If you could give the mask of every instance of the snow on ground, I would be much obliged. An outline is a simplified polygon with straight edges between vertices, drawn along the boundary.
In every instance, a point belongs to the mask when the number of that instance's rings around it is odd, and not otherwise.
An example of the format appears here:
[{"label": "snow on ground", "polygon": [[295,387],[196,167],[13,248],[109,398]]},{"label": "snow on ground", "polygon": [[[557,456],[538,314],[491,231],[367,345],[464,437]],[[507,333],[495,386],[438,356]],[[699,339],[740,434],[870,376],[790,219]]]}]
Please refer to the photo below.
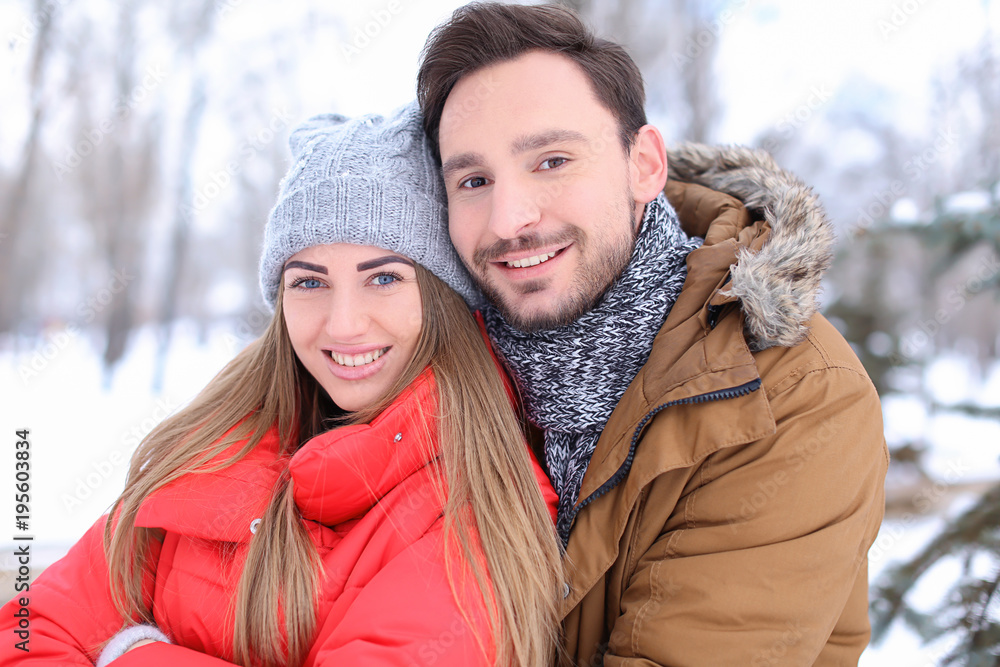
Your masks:
[{"label": "snow on ground", "polygon": [[[0,432],[8,461],[13,459],[15,429],[30,428],[32,489],[30,532],[35,537],[33,566],[39,568],[60,557],[110,505],[123,485],[129,459],[139,441],[156,423],[191,399],[247,341],[235,336],[225,327],[212,328],[201,343],[194,327],[180,324],[167,362],[162,393],[152,392],[156,338],[149,328],[137,333],[109,386],[103,385],[99,348],[84,334],[68,329],[51,330],[42,341],[0,339]],[[1000,479],[1000,424],[951,414],[928,415],[917,399],[893,398],[883,402],[889,440],[927,432],[931,448],[928,458],[931,476],[946,481]],[[870,579],[874,582],[889,564],[916,553],[945,523],[945,516],[927,515],[887,519],[870,554]],[[981,405],[1000,405],[1000,363],[994,364],[981,381],[965,362],[943,359],[928,371],[948,389],[934,398],[946,402],[973,399]],[[936,664],[948,647],[940,645],[922,647],[915,636],[897,623],[881,645],[868,648],[860,666],[923,667]],[[929,609],[956,578],[956,563],[944,563],[927,574],[914,592],[914,601]],[[0,570],[10,568],[14,525],[0,534]],[[971,496],[955,501],[946,513],[952,516],[971,501]]]},{"label": "snow on ground", "polygon": [[[109,387],[104,387],[99,354],[85,334],[63,329],[50,332],[45,339],[12,353],[9,339],[0,351],[0,405],[4,406],[0,422],[4,450],[12,460],[15,429],[29,429],[32,498],[30,530],[39,548],[67,547],[107,510],[123,486],[129,459],[141,439],[162,419],[192,398],[236,351],[232,337],[215,332],[203,347],[196,344],[194,332],[181,326],[164,376],[164,390],[158,394],[151,392],[156,341],[149,329],[138,332]],[[11,540],[14,530],[0,532],[0,542]]]}]

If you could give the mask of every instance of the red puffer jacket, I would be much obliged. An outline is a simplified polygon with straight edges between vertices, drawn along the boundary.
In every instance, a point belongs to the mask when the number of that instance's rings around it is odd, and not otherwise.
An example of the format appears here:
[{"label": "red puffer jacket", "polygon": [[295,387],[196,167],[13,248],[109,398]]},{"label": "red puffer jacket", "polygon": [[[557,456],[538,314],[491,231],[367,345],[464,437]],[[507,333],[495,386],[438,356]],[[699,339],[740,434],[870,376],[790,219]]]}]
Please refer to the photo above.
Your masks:
[{"label": "red puffer jacket", "polygon": [[[483,601],[467,568],[456,590],[465,592],[462,607],[477,626],[470,629],[454,597],[445,572],[442,503],[433,481],[436,464],[427,453],[437,449],[419,415],[433,414],[437,396],[429,368],[371,424],[345,427],[311,438],[289,461],[278,456],[277,432],[271,430],[256,449],[235,465],[218,471],[186,476],[152,494],[141,506],[136,525],[165,529],[165,539],[155,552],[155,572],[150,582],[156,624],[176,643],[153,643],[125,653],[114,665],[212,666],[230,664],[233,628],[230,606],[240,575],[240,562],[282,469],[289,465],[297,505],[322,560],[325,576],[321,581],[316,639],[304,665],[487,665],[493,658]],[[107,567],[101,540],[105,516],[62,559],[48,568],[30,587],[30,636],[27,653],[15,648],[13,601],[0,610],[0,664],[92,665],[105,642],[121,628],[121,619],[110,602]],[[556,496],[543,472],[531,458],[550,512],[555,512]],[[481,637],[490,656],[485,655],[476,637]],[[457,579],[464,573],[460,567],[452,569]],[[456,552],[452,564],[463,562]]]}]

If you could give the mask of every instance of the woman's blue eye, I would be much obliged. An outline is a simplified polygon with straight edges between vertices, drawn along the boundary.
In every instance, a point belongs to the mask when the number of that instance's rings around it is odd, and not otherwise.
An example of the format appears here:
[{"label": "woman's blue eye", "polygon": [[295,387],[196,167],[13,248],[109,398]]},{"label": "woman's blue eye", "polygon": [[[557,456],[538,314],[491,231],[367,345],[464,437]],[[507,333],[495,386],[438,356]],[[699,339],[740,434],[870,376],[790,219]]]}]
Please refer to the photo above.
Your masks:
[{"label": "woman's blue eye", "polygon": [[382,274],[375,276],[373,280],[376,285],[387,285],[392,283],[396,281],[397,277],[393,275],[389,274]]},{"label": "woman's blue eye", "polygon": [[323,283],[317,279],[313,278],[300,278],[293,283],[292,287],[299,287],[307,289],[314,289],[322,286]]}]

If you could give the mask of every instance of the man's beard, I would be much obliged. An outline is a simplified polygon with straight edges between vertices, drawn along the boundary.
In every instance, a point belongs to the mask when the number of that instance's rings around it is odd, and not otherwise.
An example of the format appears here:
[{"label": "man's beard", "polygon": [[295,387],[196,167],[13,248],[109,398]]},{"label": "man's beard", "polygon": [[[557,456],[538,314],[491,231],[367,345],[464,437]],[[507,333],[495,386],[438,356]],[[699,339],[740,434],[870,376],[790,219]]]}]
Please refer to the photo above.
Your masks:
[{"label": "man's beard", "polygon": [[[530,233],[511,239],[503,239],[486,248],[475,250],[473,257],[473,266],[469,268],[472,278],[487,299],[499,310],[505,321],[515,328],[525,332],[532,332],[558,328],[571,323],[595,307],[622,274],[631,259],[638,233],[632,207],[634,200],[629,188],[620,226],[609,225],[606,229],[628,229],[629,233],[603,240],[598,244],[578,227],[570,225],[555,235],[546,238]],[[520,313],[511,303],[519,297],[544,290],[547,286],[547,280],[527,281],[513,288],[513,294],[506,298],[498,288],[485,278],[491,260],[511,252],[524,251],[572,243],[580,254],[581,259],[576,269],[570,289],[551,312]],[[587,251],[592,247],[594,257],[588,257]]]}]

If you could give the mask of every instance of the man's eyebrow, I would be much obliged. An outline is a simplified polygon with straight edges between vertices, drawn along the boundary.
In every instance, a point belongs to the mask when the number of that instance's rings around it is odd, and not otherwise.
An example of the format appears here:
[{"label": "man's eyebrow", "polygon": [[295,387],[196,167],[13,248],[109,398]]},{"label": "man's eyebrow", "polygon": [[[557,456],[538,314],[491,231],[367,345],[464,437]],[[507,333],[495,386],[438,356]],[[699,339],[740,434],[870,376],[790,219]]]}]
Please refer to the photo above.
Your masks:
[{"label": "man's eyebrow", "polygon": [[404,264],[411,267],[414,265],[412,261],[406,258],[396,255],[389,255],[362,262],[357,264],[356,268],[358,272],[369,270],[387,264],[396,262]]},{"label": "man's eyebrow", "polygon": [[285,265],[283,270],[286,270],[290,268],[301,268],[319,273],[324,275],[328,275],[328,269],[324,266],[296,260],[294,260],[289,262]]},{"label": "man's eyebrow", "polygon": [[[580,132],[573,130],[553,129],[516,138],[511,145],[511,154],[516,155],[527,151],[536,150],[557,142],[587,142],[587,137]],[[446,179],[453,173],[470,167],[479,166],[486,162],[481,154],[474,152],[465,152],[452,157],[442,164],[442,174]]]},{"label": "man's eyebrow", "polygon": [[446,178],[455,172],[474,166],[482,165],[485,161],[481,154],[473,152],[465,152],[450,158],[442,164],[442,175]]},{"label": "man's eyebrow", "polygon": [[587,142],[586,135],[574,130],[554,129],[537,133],[521,136],[515,139],[511,144],[511,155],[517,155],[524,152],[541,149],[553,143],[564,142]]}]

